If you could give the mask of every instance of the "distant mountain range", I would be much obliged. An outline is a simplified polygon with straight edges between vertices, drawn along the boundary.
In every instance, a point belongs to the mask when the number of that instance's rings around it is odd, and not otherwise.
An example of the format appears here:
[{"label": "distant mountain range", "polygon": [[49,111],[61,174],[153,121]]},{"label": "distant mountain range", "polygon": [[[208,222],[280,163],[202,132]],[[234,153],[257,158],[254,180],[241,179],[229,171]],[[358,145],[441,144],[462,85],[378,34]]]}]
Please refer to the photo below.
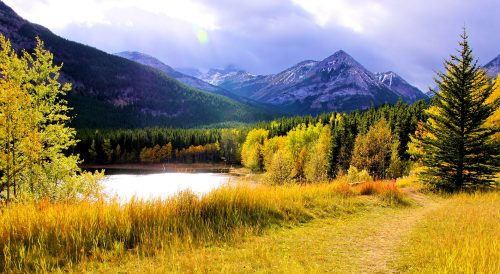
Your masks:
[{"label": "distant mountain range", "polygon": [[[320,62],[308,60],[300,63],[280,73],[266,76],[257,76],[240,69],[233,65],[222,69],[210,69],[205,75],[196,70],[190,70],[202,79],[187,75],[176,70],[153,57],[139,52],[121,52],[116,55],[159,69],[182,82],[193,87],[233,98],[239,100],[246,98],[262,103],[276,106],[282,111],[294,114],[299,113],[316,113],[326,111],[348,111],[367,108],[373,105],[379,105],[385,103],[394,103],[400,98],[409,103],[427,98],[419,89],[409,84],[394,72],[379,73],[375,75],[368,71],[344,51],[340,51]],[[328,77],[325,72],[329,73]]]},{"label": "distant mountain range", "polygon": [[[56,64],[64,63],[62,70],[62,80],[72,82],[74,90],[68,99],[76,114],[73,125],[79,127],[139,127],[160,125],[165,126],[189,126],[230,121],[253,121],[271,118],[270,114],[261,108],[242,103],[227,97],[213,94],[182,84],[177,80],[156,69],[136,63],[120,57],[106,53],[97,49],[67,40],[56,35],[46,28],[29,22],[20,17],[9,7],[0,1],[0,32],[11,40],[14,48],[32,50],[35,45],[35,37],[39,36],[45,43],[45,47],[54,54],[54,60]],[[213,87],[214,92],[221,89]]]},{"label": "distant mountain range", "polygon": [[500,73],[500,55],[498,55],[498,56],[489,62],[485,65],[484,64],[484,68],[488,69],[488,75],[493,78],[497,78]]},{"label": "distant mountain range", "polygon": [[[153,57],[139,52],[123,52],[111,55],[97,49],[61,38],[42,26],[30,23],[17,15],[13,10],[0,1],[0,32],[12,41],[14,48],[32,50],[35,45],[35,37],[39,36],[45,43],[46,48],[53,52],[56,64],[64,63],[61,80],[73,83],[74,90],[68,99],[76,115],[72,123],[77,127],[107,128],[111,127],[178,126],[192,126],[229,121],[257,121],[285,114],[314,114],[330,111],[350,111],[364,109],[386,103],[392,104],[401,99],[408,103],[427,98],[420,90],[410,84],[394,72],[372,73],[348,54],[341,50],[320,61],[309,60],[303,61],[279,73],[268,75],[255,75],[235,66],[229,66],[223,69],[211,69],[204,74],[196,69],[175,69]],[[492,77],[500,73],[500,56],[485,65]]]},{"label": "distant mountain range", "polygon": [[229,97],[233,95],[233,94],[220,87],[215,86],[197,78],[183,73],[176,70],[157,59],[156,58],[146,54],[138,52],[125,51],[117,53],[115,55],[128,59],[135,62],[155,68],[160,70],[183,83],[194,88]]},{"label": "distant mountain range", "polygon": [[212,69],[200,77],[202,80],[221,87],[241,96],[247,97],[260,102],[270,104],[290,113],[318,113],[328,111],[349,111],[368,108],[386,103],[393,104],[400,98],[409,103],[427,98],[419,89],[411,85],[399,76],[393,72],[375,74],[369,71],[347,53],[341,50],[321,61],[306,60],[277,74],[262,76],[253,75],[245,71],[230,67],[222,70]]}]

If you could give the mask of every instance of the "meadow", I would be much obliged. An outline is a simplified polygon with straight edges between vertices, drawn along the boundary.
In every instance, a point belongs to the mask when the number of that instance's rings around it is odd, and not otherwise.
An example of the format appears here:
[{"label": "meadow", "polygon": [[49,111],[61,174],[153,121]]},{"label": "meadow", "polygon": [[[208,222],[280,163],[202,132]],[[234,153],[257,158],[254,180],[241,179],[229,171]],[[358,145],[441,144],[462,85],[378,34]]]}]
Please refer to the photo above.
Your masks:
[{"label": "meadow", "polygon": [[407,238],[399,251],[400,255],[397,265],[400,271],[411,273],[500,273],[500,223],[500,196],[498,192],[491,193],[460,194],[448,197],[437,210],[433,211],[420,222]]},{"label": "meadow", "polygon": [[[133,200],[125,204],[106,200],[59,203],[44,202],[34,203],[14,203],[2,208],[0,218],[0,229],[1,271],[28,272],[36,271],[49,272],[64,269],[70,269],[79,263],[92,261],[97,262],[104,262],[110,258],[117,258],[126,254],[133,254],[141,257],[153,256],[162,250],[180,249],[239,241],[250,235],[260,235],[270,228],[283,227],[291,227],[317,219],[342,216],[352,214],[374,206],[397,206],[406,204],[406,200],[393,182],[378,182],[353,187],[341,182],[316,184],[275,186],[242,184],[228,185],[200,197],[188,192],[183,192],[169,199],[145,201],[141,200]],[[368,193],[374,196],[369,198]]]}]

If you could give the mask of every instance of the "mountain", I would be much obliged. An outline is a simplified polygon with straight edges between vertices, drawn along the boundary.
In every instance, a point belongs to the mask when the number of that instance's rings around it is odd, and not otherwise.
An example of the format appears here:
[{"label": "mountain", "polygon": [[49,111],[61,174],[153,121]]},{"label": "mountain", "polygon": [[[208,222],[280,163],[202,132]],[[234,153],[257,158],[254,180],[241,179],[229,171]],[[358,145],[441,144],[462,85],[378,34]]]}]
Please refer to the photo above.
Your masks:
[{"label": "mountain", "polygon": [[220,87],[212,85],[204,81],[197,78],[180,72],[165,64],[156,58],[146,54],[138,52],[124,51],[126,52],[115,53],[115,55],[125,58],[138,63],[158,69],[162,71],[168,75],[189,86],[201,90],[229,97],[235,97],[233,94],[227,91]]},{"label": "mountain", "polygon": [[[289,82],[281,82],[277,85],[271,84],[254,95],[260,100],[303,112],[308,112],[315,113],[327,111],[350,111],[358,109],[366,109],[373,105],[379,105],[385,103],[394,103],[398,100],[398,95],[383,84],[378,81],[374,74],[368,71],[344,51],[339,51],[329,57],[312,65],[302,77],[297,77],[295,81]],[[277,75],[287,74],[287,70]]]},{"label": "mountain", "polygon": [[[234,92],[237,90],[243,90],[247,83],[253,84],[260,76],[253,75],[233,65],[229,65],[223,69],[211,69],[206,73],[201,76],[201,79],[206,82],[223,88],[230,91],[239,96],[251,98],[246,92]],[[249,90],[254,90],[254,87]]]},{"label": "mountain", "polygon": [[[500,55],[499,55],[485,65],[482,67],[488,70],[488,76],[495,79],[497,78],[500,72]],[[425,93],[429,97],[435,96],[434,95],[434,93],[430,91],[429,91]],[[437,85],[435,88],[434,86],[434,90],[436,90],[438,89]]]},{"label": "mountain", "polygon": [[186,67],[178,68],[180,67],[174,69],[182,73],[199,79],[201,78],[203,74],[200,70],[195,68]]},{"label": "mountain", "polygon": [[407,82],[401,77],[397,74],[391,71],[387,72],[377,73],[376,76],[380,82],[385,84],[392,90],[399,94],[405,101],[409,102],[413,102],[418,100],[427,99],[427,96],[421,91],[417,88],[411,85]]},{"label": "mountain", "polygon": [[72,122],[74,127],[124,127],[165,126],[189,126],[213,123],[232,120],[239,121],[253,121],[270,117],[267,113],[261,109],[238,102],[229,98],[198,90],[187,86],[158,70],[123,58],[106,53],[97,49],[61,38],[42,26],[30,23],[19,16],[9,7],[0,1],[0,32],[5,36],[10,39],[15,50],[26,49],[30,51],[34,48],[36,35],[45,42],[45,47],[54,54],[54,60],[56,64],[63,63],[61,79],[73,83],[74,90],[68,99],[76,114],[76,118]]},{"label": "mountain", "polygon": [[308,60],[299,63],[277,74],[262,76],[256,76],[242,70],[213,70],[206,75],[202,79],[216,85],[221,86],[241,96],[245,96],[260,102],[270,104],[290,113],[312,114],[327,111],[350,111],[358,109],[365,109],[371,106],[387,103],[394,103],[400,98],[407,102],[412,102],[426,97],[422,92],[405,81],[394,73],[386,73],[384,78],[369,71],[344,51],[339,51],[321,61]]},{"label": "mountain", "polygon": [[485,65],[484,68],[488,69],[488,75],[493,78],[497,78],[499,73],[500,73],[500,55],[498,55],[498,56]]}]

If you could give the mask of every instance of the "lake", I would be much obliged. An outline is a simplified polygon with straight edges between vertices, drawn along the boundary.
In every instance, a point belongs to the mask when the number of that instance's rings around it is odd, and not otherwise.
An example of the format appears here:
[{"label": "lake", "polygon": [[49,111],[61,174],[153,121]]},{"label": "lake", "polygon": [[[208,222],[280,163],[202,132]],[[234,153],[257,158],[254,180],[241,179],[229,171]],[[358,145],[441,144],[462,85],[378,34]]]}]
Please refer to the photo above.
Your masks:
[{"label": "lake", "polygon": [[142,199],[167,198],[181,191],[189,189],[199,195],[207,193],[216,188],[229,182],[230,178],[229,174],[213,173],[160,173],[158,174],[136,175],[125,174],[117,175],[107,175],[103,180],[104,191],[111,197],[117,196],[122,201],[127,201],[134,197]]}]

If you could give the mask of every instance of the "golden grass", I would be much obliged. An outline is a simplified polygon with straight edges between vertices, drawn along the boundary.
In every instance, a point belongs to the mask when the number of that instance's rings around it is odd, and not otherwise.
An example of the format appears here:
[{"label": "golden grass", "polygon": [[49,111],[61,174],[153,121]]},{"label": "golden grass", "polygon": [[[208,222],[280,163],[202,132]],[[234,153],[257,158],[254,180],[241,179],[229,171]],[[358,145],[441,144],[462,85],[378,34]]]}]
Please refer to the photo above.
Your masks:
[{"label": "golden grass", "polygon": [[490,193],[462,194],[450,197],[442,207],[428,215],[410,236],[407,242],[401,250],[401,256],[396,264],[401,271],[413,273],[500,273],[500,192]]},{"label": "golden grass", "polygon": [[410,202],[405,198],[405,196],[402,191],[396,186],[395,181],[370,181],[355,185],[355,188],[359,194],[364,195],[371,195],[375,194],[381,197],[383,201],[385,201],[392,205],[406,205]]},{"label": "golden grass", "polygon": [[0,223],[0,271],[17,271],[21,272],[44,271],[53,271],[63,268],[70,268],[75,263],[91,260],[97,261],[131,252],[140,256],[154,255],[164,249],[180,248],[188,246],[201,246],[221,241],[236,241],[244,235],[255,234],[270,226],[288,226],[327,216],[336,216],[354,212],[365,205],[364,199],[353,197],[353,190],[344,184],[324,183],[325,184],[276,186],[250,185],[228,185],[201,197],[188,192],[184,192],[167,200],[141,201],[134,200],[124,205],[114,202],[103,201],[53,204],[46,202],[35,204],[11,204],[7,207],[1,208]]}]

